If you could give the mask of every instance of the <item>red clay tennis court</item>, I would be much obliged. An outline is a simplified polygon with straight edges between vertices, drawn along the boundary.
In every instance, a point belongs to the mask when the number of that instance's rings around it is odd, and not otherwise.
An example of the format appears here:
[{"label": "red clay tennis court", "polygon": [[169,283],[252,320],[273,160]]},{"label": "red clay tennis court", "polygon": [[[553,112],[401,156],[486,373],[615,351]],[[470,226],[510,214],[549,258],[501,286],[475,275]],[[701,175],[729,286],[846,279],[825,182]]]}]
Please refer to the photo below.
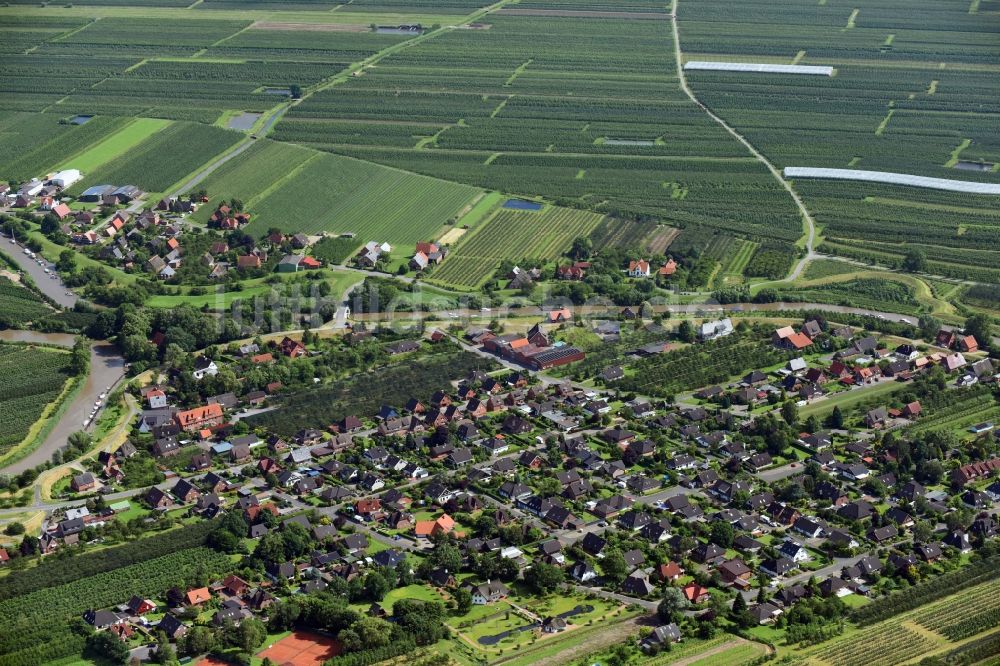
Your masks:
[{"label": "red clay tennis court", "polygon": [[278,641],[258,654],[259,658],[268,658],[277,665],[291,664],[295,666],[320,666],[324,661],[340,654],[341,646],[335,639],[320,634],[304,631],[296,631],[288,636]]}]

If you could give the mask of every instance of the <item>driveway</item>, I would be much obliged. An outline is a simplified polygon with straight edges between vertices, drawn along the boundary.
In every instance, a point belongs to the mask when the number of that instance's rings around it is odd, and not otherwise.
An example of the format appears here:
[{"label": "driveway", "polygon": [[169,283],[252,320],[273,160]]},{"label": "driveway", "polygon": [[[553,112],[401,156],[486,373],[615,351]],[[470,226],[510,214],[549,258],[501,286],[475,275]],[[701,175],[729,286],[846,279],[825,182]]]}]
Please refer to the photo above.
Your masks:
[{"label": "driveway", "polygon": [[805,465],[800,462],[793,462],[782,466],[766,469],[755,473],[755,476],[765,482],[770,483],[803,473],[805,469]]}]

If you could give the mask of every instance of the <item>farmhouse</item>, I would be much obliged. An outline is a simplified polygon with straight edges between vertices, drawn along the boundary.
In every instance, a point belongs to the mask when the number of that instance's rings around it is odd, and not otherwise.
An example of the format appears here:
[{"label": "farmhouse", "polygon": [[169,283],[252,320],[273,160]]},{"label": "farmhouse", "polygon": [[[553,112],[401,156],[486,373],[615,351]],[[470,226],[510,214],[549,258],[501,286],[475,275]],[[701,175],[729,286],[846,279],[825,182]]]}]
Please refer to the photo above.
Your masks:
[{"label": "farmhouse", "polygon": [[650,264],[644,259],[630,261],[627,271],[628,275],[633,278],[646,277],[650,277]]}]

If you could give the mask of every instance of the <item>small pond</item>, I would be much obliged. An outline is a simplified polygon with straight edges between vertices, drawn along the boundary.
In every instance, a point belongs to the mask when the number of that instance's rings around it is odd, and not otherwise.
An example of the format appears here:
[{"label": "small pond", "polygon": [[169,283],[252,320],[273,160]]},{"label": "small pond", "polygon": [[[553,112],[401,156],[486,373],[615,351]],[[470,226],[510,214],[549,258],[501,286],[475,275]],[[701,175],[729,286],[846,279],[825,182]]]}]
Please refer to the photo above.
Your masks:
[{"label": "small pond", "polygon": [[959,160],[954,166],[956,169],[968,171],[987,172],[991,171],[994,167],[994,163],[963,160]]},{"label": "small pond", "polygon": [[543,208],[543,204],[536,202],[529,201],[521,199],[509,199],[503,204],[502,208],[527,211],[538,211]]}]

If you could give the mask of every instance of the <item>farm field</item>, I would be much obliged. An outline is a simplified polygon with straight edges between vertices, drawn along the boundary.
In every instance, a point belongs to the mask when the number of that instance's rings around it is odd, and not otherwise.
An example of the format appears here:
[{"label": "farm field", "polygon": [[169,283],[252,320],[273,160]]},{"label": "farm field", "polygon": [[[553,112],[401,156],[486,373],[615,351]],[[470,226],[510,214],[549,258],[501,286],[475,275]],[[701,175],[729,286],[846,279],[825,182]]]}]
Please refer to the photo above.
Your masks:
[{"label": "farm field", "polygon": [[884,278],[860,278],[786,289],[782,288],[778,290],[778,298],[784,301],[815,302],[827,302],[854,307],[860,307],[882,312],[899,312],[905,314],[917,314],[921,308],[912,288],[905,284]]},{"label": "farm field", "polygon": [[[270,226],[294,233],[317,234],[323,232],[335,234],[353,233],[364,242],[371,240],[405,246],[436,238],[445,226],[480,192],[477,188],[401,171],[336,155],[315,152],[285,179],[274,184],[267,195],[249,206],[254,218],[246,230],[252,234],[263,234]],[[324,187],[316,188],[318,182],[326,183]],[[400,248],[406,254],[411,248]]]},{"label": "farm field", "polygon": [[[53,11],[31,18],[31,8],[22,5],[16,15],[0,11],[0,34],[10,34],[0,81],[5,94],[0,100],[0,111],[46,111],[63,117],[78,114],[134,117],[139,116],[211,123],[227,111],[263,111],[287,101],[291,85],[308,89],[343,72],[348,66],[414,35],[379,34],[367,26],[383,20],[366,14],[350,14],[348,23],[368,17],[369,21],[346,30],[315,30],[312,21],[295,21],[295,12],[199,11],[137,3],[114,2],[114,6],[89,5]],[[288,21],[266,21],[273,14]],[[403,22],[405,18],[391,15],[383,18]],[[38,24],[51,26],[51,30],[35,30]],[[295,8],[279,2],[274,8]]]},{"label": "farm field", "polygon": [[1000,406],[992,395],[973,388],[964,396],[951,404],[936,408],[927,418],[921,419],[909,430],[915,434],[929,432],[950,432],[959,437],[969,434],[967,429],[976,424],[986,422],[994,422],[1000,414]]},{"label": "farm field", "polygon": [[70,193],[78,193],[93,185],[104,184],[124,185],[133,184],[147,192],[162,193],[212,158],[234,145],[242,137],[238,132],[187,122],[177,122],[154,134],[137,145],[125,156],[93,171],[70,189]]},{"label": "farm field", "polygon": [[[767,238],[786,245],[801,237],[802,225],[789,197],[758,162],[681,93],[675,71],[669,21],[622,17],[530,16],[489,14],[490,30],[451,31],[392,54],[360,76],[315,94],[289,111],[276,128],[276,136],[330,151],[505,192],[540,196],[623,217],[642,216],[659,219],[675,227],[712,227],[750,239]],[[317,139],[319,128],[331,130],[323,141]],[[618,47],[625,38],[631,46],[625,53]]]},{"label": "farm field", "polygon": [[168,120],[144,118],[137,118],[106,138],[91,146],[81,153],[67,158],[60,168],[74,168],[86,173],[103,165],[129,151],[153,134],[166,128],[172,123]]},{"label": "farm field", "polygon": [[25,287],[12,281],[6,277],[0,277],[0,328],[21,328],[26,324],[54,313],[53,309]]},{"label": "farm field", "polygon": [[46,406],[58,396],[69,378],[68,371],[70,357],[68,352],[18,345],[0,344],[0,401],[4,407],[0,415],[0,455],[23,440],[34,422],[41,416]]},{"label": "farm field", "polygon": [[0,608],[10,620],[0,628],[0,640],[5,658],[24,663],[39,663],[81,652],[84,639],[70,629],[68,621],[94,606],[107,606],[135,594],[146,596],[159,594],[180,576],[182,580],[198,571],[217,573],[226,572],[232,565],[228,557],[212,550],[200,548],[188,548],[155,558],[4,599],[0,604]]},{"label": "farm field", "polygon": [[224,164],[201,183],[199,189],[203,188],[208,192],[209,202],[201,207],[192,217],[195,221],[206,222],[214,209],[221,201],[236,198],[242,200],[249,210],[253,210],[254,203],[267,194],[269,190],[307,161],[315,157],[316,153],[295,145],[275,142],[265,139],[257,142],[244,152]]},{"label": "farm field", "polygon": [[28,179],[42,175],[54,169],[66,159],[118,133],[128,123],[124,118],[94,117],[82,126],[59,122],[64,118],[56,114],[13,113],[0,111],[0,176],[4,179]]},{"label": "farm field", "polygon": [[553,260],[569,248],[574,238],[588,235],[602,220],[601,214],[552,206],[548,206],[541,211],[519,211],[501,208],[490,218],[460,240],[458,245],[432,274],[432,281],[459,287],[477,287],[486,280],[503,260],[517,261],[523,259]]},{"label": "farm field", "polygon": [[995,629],[997,615],[1000,610],[999,582],[993,580],[887,620],[868,626],[847,630],[843,635],[814,647],[792,650],[792,655],[810,664],[828,664],[832,666],[891,666],[932,654],[943,654],[953,650],[957,652],[967,642],[972,644],[987,632]]},{"label": "farm field", "polygon": [[[990,165],[1000,162],[1000,86],[995,45],[1000,31],[995,15],[977,13],[967,5],[879,0],[860,8],[841,0],[807,6],[787,0],[751,3],[742,7],[754,21],[733,21],[730,4],[721,0],[679,3],[679,30],[685,59],[834,66],[835,76],[827,77],[695,71],[686,76],[697,97],[744,135],[778,167],[795,166],[862,169],[971,181],[997,182]],[[997,225],[1000,197],[942,192],[870,183],[820,182],[802,179],[793,183],[823,229],[824,251],[897,267],[909,247],[918,244],[932,262],[929,272],[975,280],[996,282],[997,249]],[[961,161],[987,164],[984,170],[954,168]]]}]

